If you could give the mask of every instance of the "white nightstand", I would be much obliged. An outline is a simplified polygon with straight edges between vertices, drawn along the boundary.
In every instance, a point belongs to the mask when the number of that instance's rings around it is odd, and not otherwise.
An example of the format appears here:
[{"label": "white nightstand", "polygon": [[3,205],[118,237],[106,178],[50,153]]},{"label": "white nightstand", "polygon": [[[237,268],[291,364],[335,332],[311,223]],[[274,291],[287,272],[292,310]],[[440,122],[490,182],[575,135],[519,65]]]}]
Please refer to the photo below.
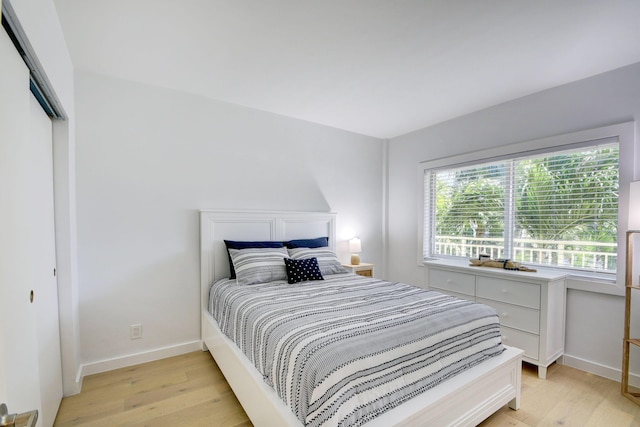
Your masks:
[{"label": "white nightstand", "polygon": [[350,272],[355,273],[362,276],[370,277],[374,277],[374,264],[368,263],[361,263],[357,265],[347,264],[342,264],[342,266]]}]

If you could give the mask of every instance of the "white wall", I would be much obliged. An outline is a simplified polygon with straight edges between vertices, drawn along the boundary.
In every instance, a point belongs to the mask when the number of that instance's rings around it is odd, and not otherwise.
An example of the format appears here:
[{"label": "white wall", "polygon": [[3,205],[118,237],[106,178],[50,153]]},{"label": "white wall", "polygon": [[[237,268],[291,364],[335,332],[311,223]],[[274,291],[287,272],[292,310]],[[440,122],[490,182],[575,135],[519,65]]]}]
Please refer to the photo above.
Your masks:
[{"label": "white wall", "polygon": [[[423,269],[418,266],[420,209],[422,202],[422,176],[419,172],[418,162],[510,144],[640,119],[640,63],[509,102],[393,139],[389,142],[388,237],[388,279],[424,284]],[[587,292],[573,289],[568,292],[566,352],[568,361],[580,361],[582,368],[618,379],[621,363],[624,305],[623,297]],[[635,177],[640,173],[636,164]],[[640,312],[640,303],[635,307]]]},{"label": "white wall", "polygon": [[[172,91],[79,71],[76,78],[77,108],[77,210],[80,296],[81,354],[86,374],[130,362],[136,353],[160,354],[165,347],[187,348],[199,339],[199,208],[330,211],[338,213],[337,232],[339,241],[358,233],[363,243],[362,260],[382,264],[382,196],[383,144],[380,140],[255,110]],[[129,340],[129,324],[142,323],[143,339]]]}]

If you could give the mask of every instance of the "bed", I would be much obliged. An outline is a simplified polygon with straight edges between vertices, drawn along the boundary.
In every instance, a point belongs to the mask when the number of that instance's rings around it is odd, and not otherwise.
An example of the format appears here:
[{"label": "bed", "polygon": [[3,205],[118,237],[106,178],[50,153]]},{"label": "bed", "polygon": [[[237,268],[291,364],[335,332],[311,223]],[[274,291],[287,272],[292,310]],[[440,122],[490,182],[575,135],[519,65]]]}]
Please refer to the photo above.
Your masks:
[{"label": "bed", "polygon": [[[201,275],[202,323],[201,327],[203,350],[210,351],[253,424],[257,426],[302,426],[303,424],[269,384],[269,377],[260,372],[236,344],[227,337],[209,310],[209,296],[211,285],[230,275],[228,252],[223,240],[248,241],[284,241],[328,236],[329,249],[335,250],[336,215],[331,213],[299,212],[269,212],[201,211]],[[425,425],[443,426],[448,425],[476,425],[497,410],[507,404],[513,409],[518,409],[520,403],[521,363],[522,354],[520,350],[504,346],[504,350],[493,356],[480,359],[469,368],[427,389],[380,414],[367,420],[363,425],[370,427],[396,425],[400,426]],[[353,285],[349,290],[355,293],[358,286],[373,286],[382,288],[386,283],[348,274],[326,276],[326,287],[343,287],[339,282],[345,280]],[[436,297],[433,292],[420,290],[400,284],[407,293],[425,293],[447,305],[452,303],[450,299]],[[282,285],[275,282],[269,292]],[[228,327],[223,320],[222,326],[229,335]]]}]

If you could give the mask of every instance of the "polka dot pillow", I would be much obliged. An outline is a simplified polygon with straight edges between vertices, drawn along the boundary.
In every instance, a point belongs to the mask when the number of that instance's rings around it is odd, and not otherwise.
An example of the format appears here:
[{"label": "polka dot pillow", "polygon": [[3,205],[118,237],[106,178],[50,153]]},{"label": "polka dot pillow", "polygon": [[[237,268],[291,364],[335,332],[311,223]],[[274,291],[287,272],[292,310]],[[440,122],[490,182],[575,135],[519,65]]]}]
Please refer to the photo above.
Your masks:
[{"label": "polka dot pillow", "polygon": [[305,281],[324,280],[318,265],[317,258],[313,257],[312,258],[300,259],[296,259],[284,258],[287,278],[289,284],[292,284]]}]

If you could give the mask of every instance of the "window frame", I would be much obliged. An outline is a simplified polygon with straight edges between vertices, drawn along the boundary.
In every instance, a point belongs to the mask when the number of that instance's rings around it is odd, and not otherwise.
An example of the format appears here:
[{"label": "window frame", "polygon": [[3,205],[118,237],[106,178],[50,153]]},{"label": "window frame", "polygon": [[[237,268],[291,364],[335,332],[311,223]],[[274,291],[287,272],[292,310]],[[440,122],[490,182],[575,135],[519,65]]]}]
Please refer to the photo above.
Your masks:
[{"label": "window frame", "polygon": [[[445,258],[445,256],[426,257],[425,238],[430,238],[430,230],[425,229],[426,217],[434,201],[427,198],[425,174],[429,170],[443,169],[496,161],[523,156],[543,154],[569,149],[585,147],[606,143],[617,142],[619,146],[619,191],[617,269],[617,273],[594,273],[564,270],[569,276],[577,278],[581,283],[594,282],[595,291],[618,294],[624,290],[625,252],[625,237],[628,226],[628,208],[629,183],[637,179],[635,176],[634,165],[640,163],[637,158],[640,150],[635,150],[635,122],[629,122],[615,125],[565,134],[476,151],[420,162],[419,166],[421,197],[423,202],[420,206],[418,242],[418,265],[423,266],[425,262]],[[542,267],[547,270],[555,267]]]}]

